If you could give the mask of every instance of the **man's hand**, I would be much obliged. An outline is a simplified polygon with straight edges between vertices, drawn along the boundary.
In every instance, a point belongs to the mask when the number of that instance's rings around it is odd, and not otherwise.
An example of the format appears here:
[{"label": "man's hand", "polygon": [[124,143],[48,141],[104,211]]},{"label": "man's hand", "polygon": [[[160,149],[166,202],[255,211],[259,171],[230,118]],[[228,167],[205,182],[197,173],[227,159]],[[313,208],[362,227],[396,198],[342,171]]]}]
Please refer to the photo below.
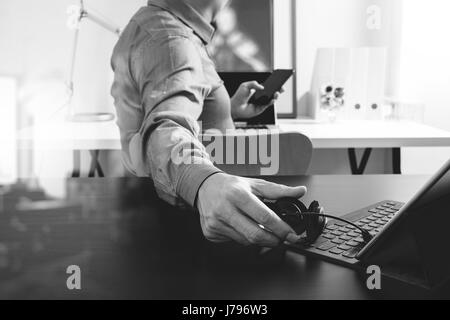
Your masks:
[{"label": "man's hand", "polygon": [[205,237],[212,242],[223,242],[234,241],[244,245],[257,245],[263,247],[275,247],[286,241],[292,243],[296,242],[301,238],[288,225],[263,203],[260,199],[274,200],[284,197],[301,198],[306,192],[306,187],[299,187],[293,188],[271,183],[261,180],[242,178],[221,173],[213,175],[205,181],[199,191],[197,203],[200,215],[202,229]]},{"label": "man's hand", "polygon": [[264,86],[255,81],[250,82],[246,82],[241,85],[234,96],[231,99],[231,110],[233,119],[249,119],[257,116],[266,110],[270,106],[274,104],[279,97],[283,90],[282,90],[274,95],[274,99],[267,105],[263,106],[257,106],[253,104],[249,104],[249,100],[257,90],[264,90]]}]

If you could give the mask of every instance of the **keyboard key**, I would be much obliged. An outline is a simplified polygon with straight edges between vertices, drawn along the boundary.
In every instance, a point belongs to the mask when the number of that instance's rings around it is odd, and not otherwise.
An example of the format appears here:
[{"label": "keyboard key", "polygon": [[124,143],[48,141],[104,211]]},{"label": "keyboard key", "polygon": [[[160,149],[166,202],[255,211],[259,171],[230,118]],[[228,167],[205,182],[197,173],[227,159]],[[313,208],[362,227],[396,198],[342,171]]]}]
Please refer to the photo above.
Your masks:
[{"label": "keyboard key", "polygon": [[335,238],[337,236],[330,234],[326,234],[322,236],[325,238],[331,240]]},{"label": "keyboard key", "polygon": [[359,221],[355,223],[357,226],[361,227],[365,225],[365,223]]},{"label": "keyboard key", "polygon": [[391,221],[391,219],[390,219],[386,217],[381,220],[387,223]]},{"label": "keyboard key", "polygon": [[345,227],[342,227],[337,230],[345,233],[346,233],[350,231],[351,230]]},{"label": "keyboard key", "polygon": [[364,230],[369,231],[373,230],[373,227],[371,227],[367,225],[361,228]]},{"label": "keyboard key", "polygon": [[344,244],[342,246],[341,244],[338,248],[342,250],[347,251],[351,249],[352,249],[352,247]]},{"label": "keyboard key", "polygon": [[349,237],[359,237],[360,235],[360,233],[358,232],[353,231],[347,234]]},{"label": "keyboard key", "polygon": [[341,240],[348,241],[353,239],[354,238],[346,235],[344,235],[340,237]]},{"label": "keyboard key", "polygon": [[340,255],[345,252],[343,251],[345,250],[337,249],[339,248],[335,248],[329,251],[329,252],[336,255]]},{"label": "keyboard key", "polygon": [[372,216],[365,218],[371,222],[375,221],[378,219]]},{"label": "keyboard key", "polygon": [[376,214],[380,211],[376,209],[370,209],[368,212]]},{"label": "keyboard key", "polygon": [[386,204],[390,206],[394,206],[397,204],[393,202],[387,202]]},{"label": "keyboard key", "polygon": [[335,244],[338,244],[339,245],[344,243],[346,241],[337,238],[337,239],[332,240],[331,242]]},{"label": "keyboard key", "polygon": [[368,224],[372,222],[371,221],[367,219],[363,219],[359,221],[364,224]]},{"label": "keyboard key", "polygon": [[336,230],[330,233],[337,236],[340,236],[344,234],[345,233]]},{"label": "keyboard key", "polygon": [[345,227],[352,230],[356,229],[353,225],[348,225]]},{"label": "keyboard key", "polygon": [[398,210],[387,209],[386,212],[391,214],[395,214]]},{"label": "keyboard key", "polygon": [[330,240],[322,236],[320,237],[315,241],[313,245],[314,247],[318,247],[325,243],[329,241]]},{"label": "keyboard key", "polygon": [[331,242],[331,241],[329,242],[328,242],[318,247],[317,249],[323,251],[327,251],[337,246],[337,245]]},{"label": "keyboard key", "polygon": [[330,226],[326,226],[326,229],[331,231],[339,229],[339,226],[335,225],[328,225]]},{"label": "keyboard key", "polygon": [[352,240],[353,241],[349,241],[345,243],[347,245],[352,247],[356,247],[360,246],[360,243]]},{"label": "keyboard key", "polygon": [[341,227],[343,227],[347,225],[346,223],[342,222],[336,222],[335,225]]},{"label": "keyboard key", "polygon": [[356,257],[359,252],[358,250],[354,249],[349,251],[348,251],[342,254],[342,256],[347,257],[345,258],[350,258],[352,259]]},{"label": "keyboard key", "polygon": [[370,223],[369,226],[370,227],[374,228],[378,228],[379,226],[377,223],[373,222],[374,223]]},{"label": "keyboard key", "polygon": [[374,217],[379,219],[385,217],[383,215],[376,213],[378,214],[373,214],[373,218]]},{"label": "keyboard key", "polygon": [[378,219],[380,220],[375,221],[375,223],[380,225],[383,226],[387,224],[387,222],[382,220],[383,219]]},{"label": "keyboard key", "polygon": [[358,237],[358,238],[353,239],[353,241],[360,243],[365,243],[364,239],[362,237]]}]

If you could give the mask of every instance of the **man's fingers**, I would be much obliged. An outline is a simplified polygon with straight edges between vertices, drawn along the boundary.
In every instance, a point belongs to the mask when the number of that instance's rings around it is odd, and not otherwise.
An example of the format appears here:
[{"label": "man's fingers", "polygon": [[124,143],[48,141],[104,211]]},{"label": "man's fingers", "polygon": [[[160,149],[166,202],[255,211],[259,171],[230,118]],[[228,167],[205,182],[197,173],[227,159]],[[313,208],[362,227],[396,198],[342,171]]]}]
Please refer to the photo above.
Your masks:
[{"label": "man's fingers", "polygon": [[[275,105],[276,102],[279,98],[281,94],[282,93],[278,92],[274,94],[273,98],[268,104],[261,106],[257,106],[258,110],[262,110],[263,111],[269,107]],[[251,95],[253,95],[252,93]]]},{"label": "man's fingers", "polygon": [[275,200],[286,197],[297,198],[297,199],[303,197],[307,193],[307,189],[303,186],[295,187],[290,187],[269,182],[262,180],[251,180],[251,185],[253,193],[257,196],[269,200]]},{"label": "man's fingers", "polygon": [[237,232],[241,236],[245,238],[250,244],[265,247],[277,247],[281,242],[279,238],[269,232],[264,230],[252,220],[244,215],[240,213],[236,212],[228,222],[229,226]]},{"label": "man's fingers", "polygon": [[[247,201],[242,201],[240,204],[240,209],[252,219],[263,226],[268,229],[280,239],[284,241],[287,240],[291,241],[292,236],[296,235],[294,230],[287,224],[277,215],[271,210],[253,194],[249,194]],[[287,239],[290,234],[291,238]],[[299,239],[295,239],[296,242]]]},{"label": "man's fingers", "polygon": [[243,236],[236,231],[230,227],[224,224],[224,225],[221,226],[221,233],[222,235],[230,240],[232,240],[242,245],[247,246],[251,244],[246,237]]},{"label": "man's fingers", "polygon": [[256,81],[250,81],[252,82],[248,82],[244,83],[244,86],[246,86],[248,90],[264,90],[264,86],[259,83]]},{"label": "man's fingers", "polygon": [[234,241],[240,244],[247,246],[250,244],[247,239],[239,234],[231,228],[222,222],[218,222],[212,226],[207,226],[205,220],[202,215],[200,220],[203,233],[206,239],[211,242],[216,243],[224,243]]}]

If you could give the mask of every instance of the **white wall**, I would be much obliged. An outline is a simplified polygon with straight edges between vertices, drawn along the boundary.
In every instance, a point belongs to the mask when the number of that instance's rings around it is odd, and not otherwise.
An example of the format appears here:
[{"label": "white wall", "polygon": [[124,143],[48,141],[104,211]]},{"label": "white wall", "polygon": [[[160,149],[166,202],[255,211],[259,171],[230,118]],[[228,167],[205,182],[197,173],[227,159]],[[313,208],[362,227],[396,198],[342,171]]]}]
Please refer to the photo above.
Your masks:
[{"label": "white wall", "polygon": [[[72,42],[73,32],[66,27],[67,14],[66,9],[71,4],[78,4],[77,0],[40,0],[36,1],[22,0],[1,0],[0,5],[0,74],[8,74],[20,77],[23,85],[29,87],[35,83],[45,83],[64,82],[67,75]],[[76,74],[76,80],[75,84],[77,91],[75,100],[76,108],[82,111],[93,111],[112,110],[111,101],[109,95],[109,87],[111,83],[111,76],[109,60],[116,37],[97,26],[87,21],[82,25],[78,61],[79,70]],[[86,5],[91,7],[120,26],[124,26],[135,11],[147,1],[143,0],[85,0]],[[55,106],[44,106],[50,109]]]},{"label": "white wall", "polygon": [[[448,16],[450,9],[450,1],[444,0],[298,0],[298,35],[297,39],[298,53],[297,60],[299,108],[300,116],[310,116],[308,108],[311,104],[308,94],[310,87],[316,50],[321,47],[342,47],[377,46],[384,45],[390,48],[386,94],[407,101],[414,101],[425,104],[424,123],[450,131],[450,43],[447,39],[450,32],[450,20]],[[419,148],[417,149],[404,149],[402,163],[403,173],[434,173],[450,156],[450,148]],[[382,14],[382,30],[374,32],[366,29],[367,9],[372,4],[380,6]],[[346,156],[341,155],[344,161]]]},{"label": "white wall", "polygon": [[[298,85],[297,83],[299,117],[312,116],[311,107],[313,103],[309,95],[317,48],[351,48],[375,46],[388,48],[388,67],[389,73],[386,85],[386,91],[395,90],[396,69],[392,65],[400,47],[399,38],[400,34],[401,10],[402,0],[297,0],[297,63]],[[322,150],[314,152],[312,164],[309,173],[314,174],[350,174],[350,169],[347,150]],[[393,171],[390,160],[391,153],[384,150],[374,150],[367,168],[367,173],[389,173]],[[381,11],[381,25],[379,30],[370,30],[367,26],[367,22],[370,15],[366,10],[373,5],[377,5]]]},{"label": "white wall", "polygon": [[[401,60],[401,76],[399,80],[399,97],[408,100],[423,102],[425,106],[424,123],[450,131],[450,42],[448,38],[450,31],[450,20],[448,16],[450,12],[450,0],[406,0],[404,6],[403,41]],[[410,149],[404,151],[403,166],[406,172],[415,173],[432,173],[446,161],[450,158],[450,148],[432,148],[428,149]]]},{"label": "white wall", "polygon": [[[400,44],[398,40],[400,31],[399,26],[401,19],[401,10],[402,0],[298,0],[297,11],[297,22],[298,26],[297,37],[297,67],[299,79],[298,84],[299,110],[300,116],[311,115],[309,108],[312,102],[308,98],[317,48],[349,48],[369,46],[383,46],[388,47],[389,62],[396,54]],[[371,5],[377,5],[381,11],[381,28],[377,30],[370,30],[367,26],[367,21],[370,15],[367,11]],[[394,79],[395,69],[389,66],[390,74],[388,79]],[[388,80],[387,89],[391,90],[393,84]]]},{"label": "white wall", "polygon": [[[71,51],[73,31],[69,30],[66,25],[67,16],[66,11],[69,5],[78,4],[78,0],[0,0],[0,75],[11,75],[19,78],[20,106],[22,110],[28,107],[30,112],[44,121],[64,103],[65,91],[64,84],[67,76]],[[113,111],[112,100],[109,93],[112,80],[112,73],[110,69],[110,58],[114,44],[117,40],[116,36],[86,20],[81,29],[75,84],[76,92],[74,104],[77,111]],[[60,176],[69,173],[72,166],[72,156],[70,152],[34,152],[34,165],[26,172],[22,172],[22,176],[34,175],[45,176]],[[110,20],[123,27],[138,8],[146,4],[146,0],[85,0],[85,4]],[[58,116],[64,116],[64,109]]]},{"label": "white wall", "polygon": [[0,76],[0,158],[0,185],[14,182],[17,178],[17,152],[16,129],[17,116],[16,109],[16,101],[17,95],[16,88],[17,86],[16,79],[9,77],[4,77]]}]

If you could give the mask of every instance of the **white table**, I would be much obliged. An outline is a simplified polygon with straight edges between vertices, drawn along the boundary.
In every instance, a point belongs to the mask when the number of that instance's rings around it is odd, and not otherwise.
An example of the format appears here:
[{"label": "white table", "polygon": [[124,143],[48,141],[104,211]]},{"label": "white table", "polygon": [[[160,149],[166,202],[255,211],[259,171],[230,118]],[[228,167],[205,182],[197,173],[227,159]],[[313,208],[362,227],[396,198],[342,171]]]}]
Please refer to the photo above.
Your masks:
[{"label": "white table", "polygon": [[81,150],[88,150],[91,155],[91,161],[89,177],[94,177],[97,172],[100,177],[104,176],[103,170],[99,162],[99,153],[103,150],[121,150],[121,146],[119,130],[114,121],[108,122],[85,123],[77,122],[44,123],[36,126],[23,129],[18,132],[18,147],[22,149],[61,150],[73,150],[74,162],[74,167],[72,177],[79,177],[81,170]]},{"label": "white table", "polygon": [[313,121],[291,120],[280,120],[279,124],[281,131],[290,131],[299,132],[306,135],[312,140],[314,148],[319,149],[337,149],[360,148],[390,148],[413,147],[435,147],[450,146],[450,132],[414,122],[386,121],[342,121],[334,123],[318,123]]},{"label": "white table", "polygon": [[[394,166],[396,173],[400,173],[400,147],[450,147],[450,132],[431,127],[426,125],[410,122],[386,121],[342,121],[334,123],[322,123],[306,120],[279,120],[278,129],[282,132],[299,132],[310,138],[315,149],[348,149],[353,174],[363,173],[371,152],[373,148],[394,149]],[[60,149],[71,150],[91,150],[92,160],[91,169],[102,171],[98,161],[98,153],[102,150],[121,150],[120,135],[115,122],[93,123],[68,123],[45,124],[21,130],[18,135],[19,147],[24,148]],[[364,155],[360,164],[356,163],[355,149],[365,149]]]},{"label": "white table", "polygon": [[[417,123],[404,121],[341,121],[334,123],[319,123],[314,121],[290,120],[280,120],[279,125],[283,131],[292,131],[299,132],[309,137],[312,141],[315,149],[348,149],[348,154],[351,170],[353,174],[363,174],[372,152],[374,148],[387,149],[392,149],[393,158],[392,159],[394,174],[401,174],[401,148],[406,147],[445,147],[450,146],[450,132]],[[358,149],[365,149],[359,164],[357,160],[356,151]]]}]

